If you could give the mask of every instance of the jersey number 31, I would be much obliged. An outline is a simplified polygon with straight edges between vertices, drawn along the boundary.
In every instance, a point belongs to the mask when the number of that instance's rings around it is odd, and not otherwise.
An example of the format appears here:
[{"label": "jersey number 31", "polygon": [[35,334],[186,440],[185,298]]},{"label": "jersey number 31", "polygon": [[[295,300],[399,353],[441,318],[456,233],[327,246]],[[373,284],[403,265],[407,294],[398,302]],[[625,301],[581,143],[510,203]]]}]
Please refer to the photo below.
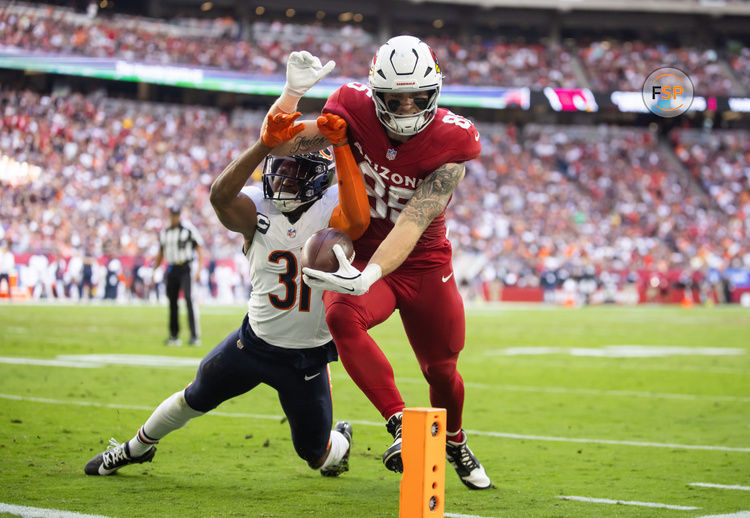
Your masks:
[{"label": "jersey number 31", "polygon": [[[279,281],[286,289],[283,299],[279,297],[275,294],[269,294],[269,300],[274,307],[281,310],[287,310],[293,307],[296,301],[297,293],[297,284],[296,280],[298,273],[298,269],[297,260],[294,254],[288,251],[274,251],[269,256],[269,261],[279,264],[282,260],[286,262],[286,272],[279,274]],[[310,310],[310,287],[301,280],[299,288],[299,311],[306,312]]]}]

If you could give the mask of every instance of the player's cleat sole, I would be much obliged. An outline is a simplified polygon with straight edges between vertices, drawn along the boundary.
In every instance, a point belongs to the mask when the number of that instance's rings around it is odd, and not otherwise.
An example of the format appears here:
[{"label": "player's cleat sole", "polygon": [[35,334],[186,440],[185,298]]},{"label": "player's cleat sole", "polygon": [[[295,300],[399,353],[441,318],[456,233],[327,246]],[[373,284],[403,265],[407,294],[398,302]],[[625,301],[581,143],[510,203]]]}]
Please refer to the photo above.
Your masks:
[{"label": "player's cleat sole", "polygon": [[339,463],[324,469],[320,470],[321,475],[327,477],[336,477],[349,470],[349,458],[353,441],[353,430],[351,424],[346,421],[338,421],[334,427],[334,429],[343,435],[349,443],[349,447]]},{"label": "player's cleat sole", "polygon": [[401,455],[401,438],[399,437],[385,452],[382,457],[383,463],[388,470],[399,473],[403,473],[403,463]]},{"label": "player's cleat sole", "polygon": [[98,454],[87,463],[85,467],[85,472],[87,475],[100,476],[106,476],[115,474],[117,470],[127,465],[137,463],[151,462],[157,449],[153,446],[145,453],[139,457],[130,457],[127,442],[120,444],[113,438],[112,438],[108,449]]},{"label": "player's cleat sole", "polygon": [[399,473],[403,473],[403,463],[401,455],[401,451],[402,441],[401,437],[402,427],[402,413],[400,412],[390,417],[386,425],[387,431],[393,436],[394,441],[390,447],[385,452],[382,457],[382,461],[387,469]]},{"label": "player's cleat sole", "polygon": [[492,487],[492,483],[481,464],[468,446],[465,432],[463,432],[464,438],[461,443],[455,443],[448,440],[446,444],[446,457],[455,470],[464,485],[471,489],[476,490],[488,489]]}]

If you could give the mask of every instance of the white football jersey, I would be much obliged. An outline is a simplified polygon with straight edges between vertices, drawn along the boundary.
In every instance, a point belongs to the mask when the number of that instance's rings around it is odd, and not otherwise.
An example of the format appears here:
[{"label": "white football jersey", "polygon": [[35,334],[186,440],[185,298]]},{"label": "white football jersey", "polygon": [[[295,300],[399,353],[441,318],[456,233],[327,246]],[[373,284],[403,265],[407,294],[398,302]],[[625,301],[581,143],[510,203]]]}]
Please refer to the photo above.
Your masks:
[{"label": "white football jersey", "polygon": [[248,315],[251,326],[256,335],[272,345],[288,348],[309,348],[321,346],[332,339],[326,323],[321,290],[313,289],[302,282],[300,253],[305,241],[315,232],[329,226],[331,214],[338,203],[338,185],[334,184],[324,192],[323,197],[312,205],[295,223],[291,223],[269,200],[263,197],[262,189],[252,186],[243,188],[243,192],[253,200],[257,209],[258,222],[251,246],[246,255],[250,265],[250,274],[252,289],[248,305]]}]

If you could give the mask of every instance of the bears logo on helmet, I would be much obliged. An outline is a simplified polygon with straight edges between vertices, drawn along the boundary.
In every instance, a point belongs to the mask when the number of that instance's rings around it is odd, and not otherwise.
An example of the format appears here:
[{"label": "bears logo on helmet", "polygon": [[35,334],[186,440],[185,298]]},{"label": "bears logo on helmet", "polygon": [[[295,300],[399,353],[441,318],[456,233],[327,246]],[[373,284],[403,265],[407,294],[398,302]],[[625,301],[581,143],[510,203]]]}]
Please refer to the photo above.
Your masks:
[{"label": "bears logo on helmet", "polygon": [[331,185],[335,168],[333,155],[327,148],[318,152],[286,157],[268,156],[264,162],[263,173],[263,187],[264,197],[271,200],[274,205],[281,212],[291,212],[304,205],[309,204],[321,198],[326,189]]}]

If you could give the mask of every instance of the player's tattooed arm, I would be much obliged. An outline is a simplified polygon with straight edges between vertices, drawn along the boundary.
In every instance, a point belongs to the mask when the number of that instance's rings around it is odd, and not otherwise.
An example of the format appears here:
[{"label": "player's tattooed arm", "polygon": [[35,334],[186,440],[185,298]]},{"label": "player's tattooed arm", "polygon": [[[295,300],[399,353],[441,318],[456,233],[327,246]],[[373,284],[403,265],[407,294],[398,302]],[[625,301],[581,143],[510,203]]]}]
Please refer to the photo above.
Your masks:
[{"label": "player's tattooed arm", "polygon": [[331,144],[328,139],[320,133],[315,120],[296,121],[305,124],[305,129],[303,130],[291,140],[282,143],[272,149],[269,154],[277,156],[288,156],[313,152],[323,149]]},{"label": "player's tattooed arm", "polygon": [[375,252],[369,262],[378,264],[381,268],[383,277],[398,268],[409,255],[424,231],[435,218],[442,213],[449,201],[454,190],[465,174],[465,165],[456,163],[447,163],[432,172],[417,188],[414,194],[399,216],[394,226]]},{"label": "player's tattooed arm", "polygon": [[309,137],[303,136],[296,136],[291,142],[292,145],[291,150],[291,154],[295,155],[313,152],[322,149],[330,144],[326,137],[320,135],[318,136]]},{"label": "player's tattooed arm", "polygon": [[406,218],[422,229],[426,229],[433,219],[443,212],[447,205],[454,190],[465,174],[465,165],[456,163],[447,163],[432,172],[417,188],[414,195],[406,205],[399,219]]}]

